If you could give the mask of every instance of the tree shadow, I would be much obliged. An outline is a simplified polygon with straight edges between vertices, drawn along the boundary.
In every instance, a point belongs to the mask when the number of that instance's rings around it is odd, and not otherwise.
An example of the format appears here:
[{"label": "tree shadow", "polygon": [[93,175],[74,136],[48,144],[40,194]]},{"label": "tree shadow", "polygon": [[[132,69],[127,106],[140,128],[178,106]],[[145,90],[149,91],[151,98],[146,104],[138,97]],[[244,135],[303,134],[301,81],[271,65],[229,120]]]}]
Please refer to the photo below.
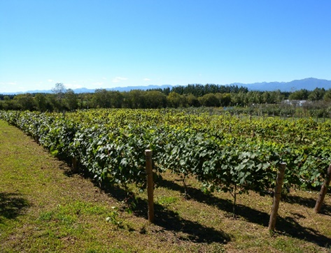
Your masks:
[{"label": "tree shadow", "polygon": [[0,223],[3,223],[5,219],[14,219],[21,214],[24,210],[26,208],[30,206],[29,202],[20,195],[21,194],[4,192],[5,193],[0,193]]},{"label": "tree shadow", "polygon": [[[313,243],[319,246],[324,247],[330,247],[331,242],[331,238],[326,237],[315,230],[310,228],[306,228],[300,225],[297,220],[301,218],[296,216],[296,219],[292,217],[282,217],[278,216],[276,225],[277,233],[282,233],[295,238]],[[221,199],[212,195],[208,195],[195,188],[187,186],[187,191],[191,199],[193,199],[199,202],[214,206],[221,210],[232,213],[233,209],[233,205],[232,201],[226,200]],[[269,222],[270,214],[260,211],[244,205],[238,204],[236,208],[236,216],[240,216],[249,222],[261,225],[267,228]],[[184,187],[172,181],[162,179],[158,184],[158,185],[172,190],[184,192]],[[309,198],[308,201],[309,205],[312,205],[311,201]],[[306,199],[301,199],[302,202]],[[292,200],[296,200],[294,197]]]},{"label": "tree shadow", "polygon": [[[217,230],[183,218],[179,216],[175,211],[169,210],[165,207],[159,204],[154,203],[155,220],[154,224],[159,226],[168,231],[181,232],[187,235],[178,239],[185,240],[189,240],[198,243],[220,243],[225,244],[231,240],[230,235],[222,231]],[[134,197],[130,199],[135,202],[134,203],[133,213],[137,216],[147,219],[147,212],[148,214],[147,206],[147,202],[139,197]],[[113,186],[111,187],[103,187],[103,190],[108,193],[113,197],[120,201],[128,198],[128,193],[124,190],[118,187]]]},{"label": "tree shadow", "polygon": [[[297,204],[310,208],[314,209],[317,200],[317,196],[316,199],[303,197],[295,196],[291,195],[287,195],[286,197],[282,199],[282,201],[293,204]],[[331,215],[331,206],[324,203],[323,204],[320,213],[321,214],[327,215]]]}]

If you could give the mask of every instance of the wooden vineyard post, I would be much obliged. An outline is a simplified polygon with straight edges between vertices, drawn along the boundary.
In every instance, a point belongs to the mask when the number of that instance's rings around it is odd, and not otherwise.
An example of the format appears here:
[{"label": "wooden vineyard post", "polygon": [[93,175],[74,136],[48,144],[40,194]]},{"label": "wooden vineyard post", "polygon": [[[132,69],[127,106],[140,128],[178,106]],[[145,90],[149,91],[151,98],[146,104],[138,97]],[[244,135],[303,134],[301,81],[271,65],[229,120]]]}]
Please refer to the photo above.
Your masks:
[{"label": "wooden vineyard post", "polygon": [[318,199],[317,198],[316,204],[314,209],[315,213],[321,212],[320,211],[321,208],[326,194],[331,180],[331,163],[328,168],[326,177],[324,182],[321,188]]},{"label": "wooden vineyard post", "polygon": [[153,196],[154,184],[153,180],[152,161],[152,151],[150,150],[145,150],[146,162],[147,183],[148,202],[148,218],[149,222],[154,223],[154,205]]},{"label": "wooden vineyard post", "polygon": [[277,216],[278,212],[279,204],[281,196],[283,181],[285,172],[286,164],[287,163],[281,163],[279,169],[279,170],[277,173],[276,185],[275,190],[273,201],[272,209],[269,222],[269,226],[268,228],[270,232],[274,231],[276,223]]}]

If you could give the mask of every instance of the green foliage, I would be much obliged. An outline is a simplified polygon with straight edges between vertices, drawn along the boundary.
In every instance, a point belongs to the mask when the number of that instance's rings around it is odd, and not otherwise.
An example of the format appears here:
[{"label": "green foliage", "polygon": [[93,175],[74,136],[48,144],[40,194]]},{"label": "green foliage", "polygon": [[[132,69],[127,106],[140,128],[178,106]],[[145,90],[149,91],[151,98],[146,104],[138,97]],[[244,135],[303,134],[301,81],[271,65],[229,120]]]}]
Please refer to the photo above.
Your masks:
[{"label": "green foliage", "polygon": [[168,170],[180,175],[184,179],[189,176],[194,176],[200,181],[206,192],[216,190],[231,192],[238,188],[238,194],[253,190],[262,194],[274,187],[275,178],[277,167],[282,161],[287,163],[285,182],[287,185],[308,188],[320,186],[325,175],[325,170],[330,162],[330,148],[329,144],[331,129],[330,122],[318,123],[310,119],[302,119],[295,121],[270,118],[265,120],[233,117],[227,114],[219,116],[206,113],[193,114],[189,111],[155,110],[99,110],[79,111],[65,115],[54,113],[41,113],[5,111],[0,112],[0,117],[20,128],[49,150],[51,154],[64,160],[70,160],[73,156],[83,169],[87,170],[97,181],[121,185],[125,188],[129,183],[134,183],[143,189],[146,182],[144,149],[152,149],[155,168],[159,173]]}]

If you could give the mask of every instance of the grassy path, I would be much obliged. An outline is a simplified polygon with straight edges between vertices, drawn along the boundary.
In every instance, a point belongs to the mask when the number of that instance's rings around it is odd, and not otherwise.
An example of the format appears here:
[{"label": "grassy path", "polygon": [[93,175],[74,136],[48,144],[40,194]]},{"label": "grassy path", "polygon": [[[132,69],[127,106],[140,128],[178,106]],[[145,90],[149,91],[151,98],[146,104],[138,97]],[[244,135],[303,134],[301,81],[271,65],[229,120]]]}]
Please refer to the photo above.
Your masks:
[{"label": "grassy path", "polygon": [[187,182],[191,199],[185,200],[181,194],[183,188],[173,175],[167,175],[155,191],[156,226],[147,223],[146,216],[145,193],[141,194],[137,193],[137,203],[139,207],[132,213],[124,211],[126,206],[121,202],[123,195],[120,199],[112,189],[109,195],[93,185],[89,180],[70,173],[70,169],[62,162],[50,156],[48,152],[19,130],[0,120],[0,252],[207,252],[331,252],[331,204],[330,195],[327,196],[323,214],[314,214],[312,209],[317,193],[297,191],[281,204],[277,226],[280,232],[275,237],[270,237],[267,226],[271,204],[271,197],[262,197],[253,193],[238,197],[237,219],[231,219],[232,201],[230,194],[216,193],[212,195],[204,195],[199,191],[196,183],[193,179]]},{"label": "grassy path", "polygon": [[121,204],[104,194],[89,181],[77,175],[67,176],[68,168],[61,162],[53,158],[30,138],[17,129],[0,120],[0,248],[0,252],[120,252],[141,250],[141,246],[130,243],[130,234],[127,230],[119,231],[113,224],[106,221],[107,217],[117,214],[112,207],[117,207]]}]

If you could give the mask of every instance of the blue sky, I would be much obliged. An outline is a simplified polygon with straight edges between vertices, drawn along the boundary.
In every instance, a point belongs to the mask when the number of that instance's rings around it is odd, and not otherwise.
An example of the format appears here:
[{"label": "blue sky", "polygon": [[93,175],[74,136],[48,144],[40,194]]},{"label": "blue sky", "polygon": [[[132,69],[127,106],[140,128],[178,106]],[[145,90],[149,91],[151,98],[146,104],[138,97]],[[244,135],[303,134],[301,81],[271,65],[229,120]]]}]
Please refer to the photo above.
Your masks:
[{"label": "blue sky", "polygon": [[220,84],[283,81],[313,77],[331,80],[331,1],[327,0],[272,0],[162,0],[0,0],[0,92],[11,92],[50,89],[60,82],[68,88],[86,87],[91,89],[156,84],[185,85],[195,83],[205,84],[210,83]]}]

